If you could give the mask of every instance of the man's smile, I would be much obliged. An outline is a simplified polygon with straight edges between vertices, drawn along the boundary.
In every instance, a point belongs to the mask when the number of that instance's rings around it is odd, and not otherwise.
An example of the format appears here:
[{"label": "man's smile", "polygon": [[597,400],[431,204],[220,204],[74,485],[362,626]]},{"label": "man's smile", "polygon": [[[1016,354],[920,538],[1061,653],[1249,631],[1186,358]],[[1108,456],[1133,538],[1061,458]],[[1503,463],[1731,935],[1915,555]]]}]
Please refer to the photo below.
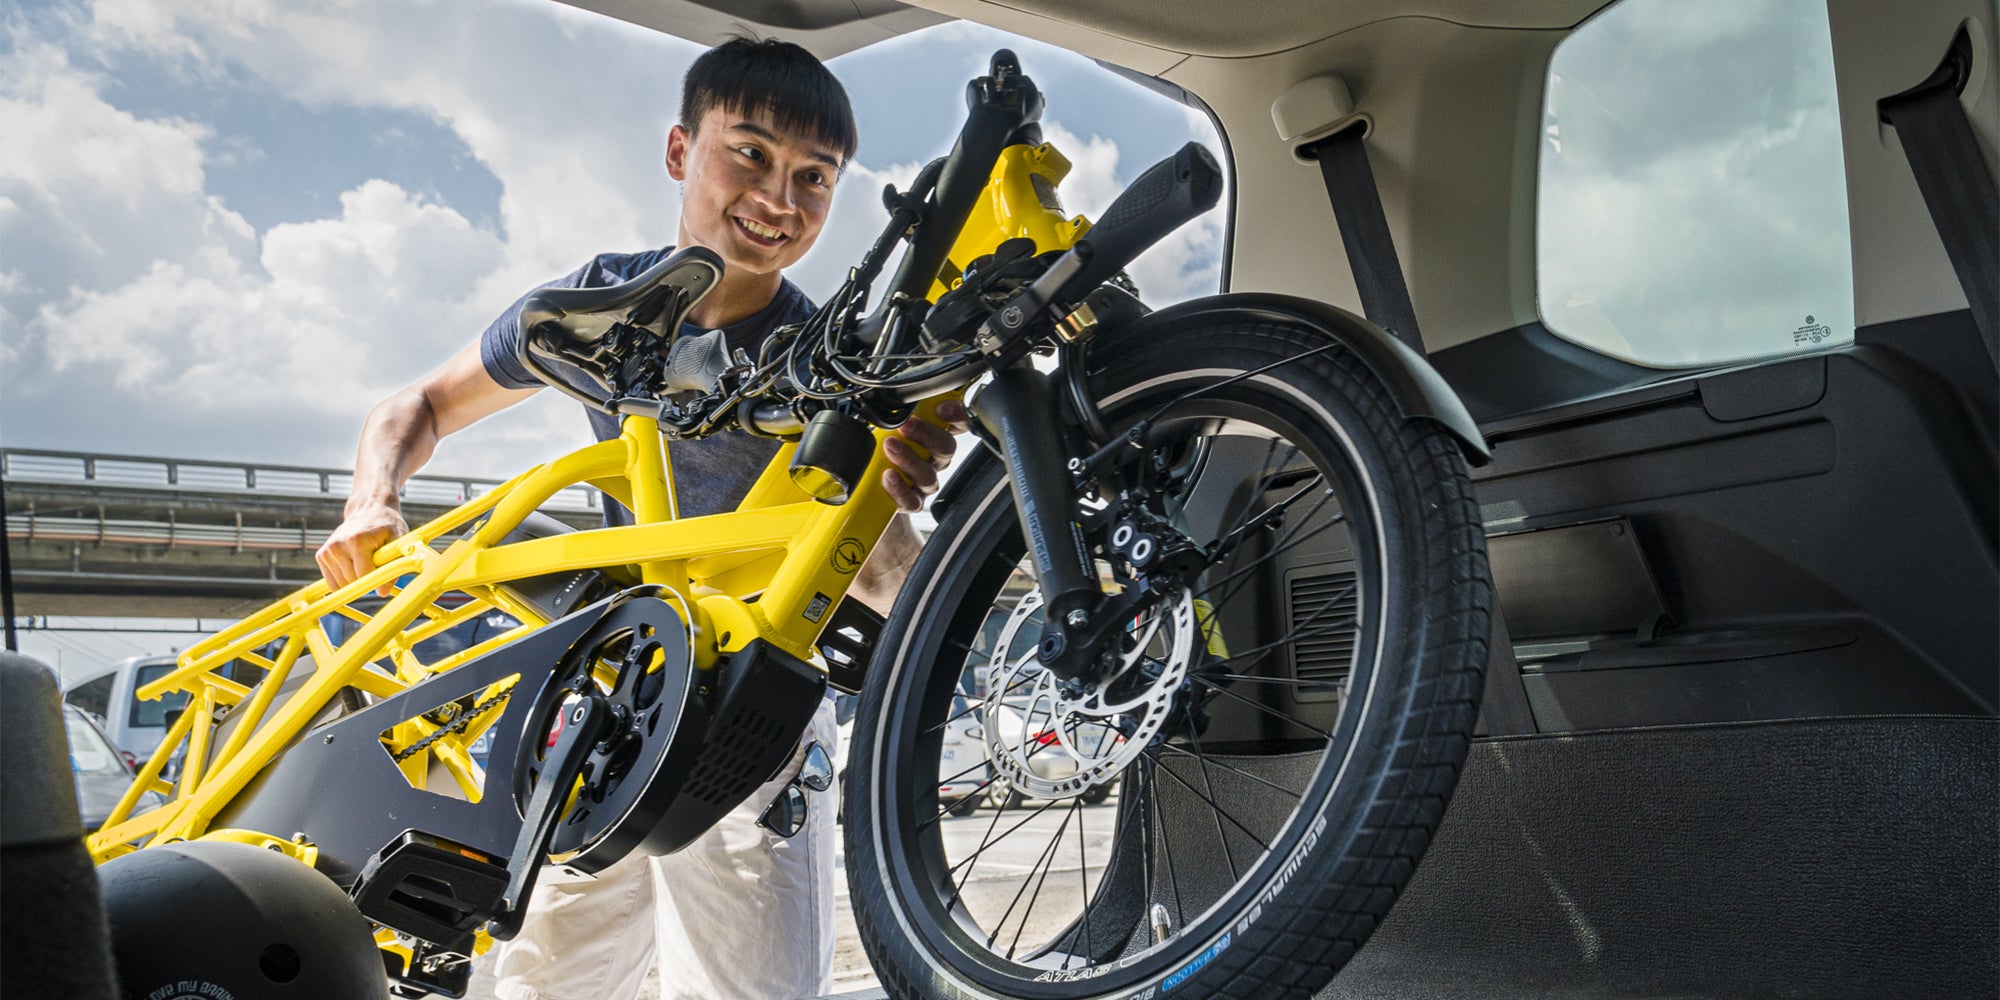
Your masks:
[{"label": "man's smile", "polygon": [[760,246],[776,247],[788,239],[787,235],[782,231],[742,217],[731,217],[739,229]]}]

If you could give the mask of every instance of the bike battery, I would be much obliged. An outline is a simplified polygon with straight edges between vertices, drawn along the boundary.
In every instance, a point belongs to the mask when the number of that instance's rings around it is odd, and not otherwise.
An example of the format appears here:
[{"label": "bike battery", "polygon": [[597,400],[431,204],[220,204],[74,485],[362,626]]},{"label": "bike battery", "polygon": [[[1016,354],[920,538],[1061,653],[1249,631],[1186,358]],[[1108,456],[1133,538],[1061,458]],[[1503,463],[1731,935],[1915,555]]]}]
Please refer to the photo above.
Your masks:
[{"label": "bike battery", "polygon": [[711,708],[704,745],[676,800],[638,850],[657,855],[676,852],[700,837],[781,770],[789,760],[825,693],[826,677],[820,670],[759,638],[726,658],[716,669],[716,676],[704,685]]}]

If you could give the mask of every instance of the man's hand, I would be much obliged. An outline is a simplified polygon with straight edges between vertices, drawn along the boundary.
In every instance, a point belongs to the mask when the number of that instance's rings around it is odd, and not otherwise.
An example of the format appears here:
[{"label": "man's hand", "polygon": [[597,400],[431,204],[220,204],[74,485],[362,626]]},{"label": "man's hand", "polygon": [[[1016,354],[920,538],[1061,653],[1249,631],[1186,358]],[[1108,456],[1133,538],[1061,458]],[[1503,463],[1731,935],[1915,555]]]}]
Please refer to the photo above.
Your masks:
[{"label": "man's hand", "polygon": [[963,405],[955,400],[938,405],[937,417],[948,425],[944,428],[914,416],[896,429],[896,433],[884,440],[884,453],[894,467],[883,473],[883,485],[902,511],[912,513],[922,509],[926,497],[938,491],[940,474],[950,463],[957,449],[953,434],[966,430],[968,415]]},{"label": "man's hand", "polygon": [[[383,545],[408,532],[407,525],[397,508],[379,503],[370,503],[354,507],[316,553],[315,559],[330,588],[336,590],[375,569],[374,552]],[[387,586],[377,591],[387,597]]]}]

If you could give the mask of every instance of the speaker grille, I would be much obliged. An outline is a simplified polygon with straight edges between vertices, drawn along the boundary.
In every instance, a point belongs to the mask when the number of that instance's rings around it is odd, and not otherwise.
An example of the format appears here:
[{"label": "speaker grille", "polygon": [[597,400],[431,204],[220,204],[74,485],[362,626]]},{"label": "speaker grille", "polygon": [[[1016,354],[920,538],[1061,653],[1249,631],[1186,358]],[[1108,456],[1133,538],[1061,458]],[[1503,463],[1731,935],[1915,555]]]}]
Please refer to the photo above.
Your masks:
[{"label": "speaker grille", "polygon": [[1292,645],[1295,680],[1302,682],[1297,693],[1298,700],[1332,700],[1342,696],[1353,666],[1357,633],[1355,618],[1360,599],[1353,570],[1338,571],[1294,576],[1288,581],[1287,624],[1290,631],[1302,634]]}]

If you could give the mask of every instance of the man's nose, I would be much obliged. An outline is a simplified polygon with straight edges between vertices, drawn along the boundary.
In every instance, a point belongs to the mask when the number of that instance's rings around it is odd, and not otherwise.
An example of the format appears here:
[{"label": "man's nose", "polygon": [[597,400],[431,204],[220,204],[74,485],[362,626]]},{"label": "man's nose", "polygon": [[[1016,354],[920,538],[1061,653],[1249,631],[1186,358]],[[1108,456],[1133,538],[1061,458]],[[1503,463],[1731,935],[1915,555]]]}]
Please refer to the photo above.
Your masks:
[{"label": "man's nose", "polygon": [[789,213],[796,208],[796,199],[794,185],[790,177],[779,171],[772,171],[755,189],[757,196],[770,208],[775,211]]}]

